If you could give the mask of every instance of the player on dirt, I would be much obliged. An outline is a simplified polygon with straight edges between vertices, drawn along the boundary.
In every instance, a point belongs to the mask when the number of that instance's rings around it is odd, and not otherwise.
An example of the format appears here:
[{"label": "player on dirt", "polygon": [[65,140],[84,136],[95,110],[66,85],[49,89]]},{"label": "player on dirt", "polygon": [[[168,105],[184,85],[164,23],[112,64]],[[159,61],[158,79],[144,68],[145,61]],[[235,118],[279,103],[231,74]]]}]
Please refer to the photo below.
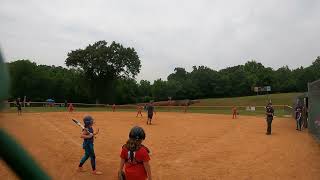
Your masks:
[{"label": "player on dirt", "polygon": [[112,111],[115,112],[116,106],[114,103],[112,106]]},{"label": "player on dirt", "polygon": [[142,114],[142,107],[143,106],[139,105],[137,107],[137,113],[136,117],[138,117],[139,114],[142,118],[143,115]]},{"label": "player on dirt", "polygon": [[272,104],[270,101],[266,107],[266,116],[267,126],[267,130],[266,135],[271,135],[271,127],[273,119],[274,114],[274,110],[272,106]]},{"label": "player on dirt", "polygon": [[302,123],[302,110],[300,106],[298,109],[297,107],[296,118],[296,130],[297,130],[301,131]]},{"label": "player on dirt", "polygon": [[68,110],[69,112],[73,112],[74,111],[74,107],[72,103],[69,103]]},{"label": "player on dirt", "polygon": [[149,105],[147,107],[147,117],[148,115],[147,120],[147,124],[150,124],[151,126],[152,122],[151,122],[153,117],[153,113],[155,113],[154,108],[152,100]]},{"label": "player on dirt", "polygon": [[188,112],[187,111],[188,105],[189,104],[185,103],[184,108],[184,113]]},{"label": "player on dirt", "polygon": [[96,170],[96,165],[94,149],[94,135],[97,135],[99,132],[99,128],[95,134],[94,131],[92,127],[93,125],[93,118],[90,116],[85,116],[83,120],[85,128],[91,133],[89,133],[85,130],[83,130],[81,137],[82,138],[84,139],[83,144],[83,149],[85,150],[85,154],[84,155],[80,161],[78,168],[79,171],[82,172],[84,171],[83,166],[82,168],[83,165],[90,156],[92,170],[92,174],[96,175],[100,175],[103,173],[101,172]]},{"label": "player on dirt", "polygon": [[17,97],[16,102],[16,103],[18,115],[22,115],[22,105],[19,97],[18,99]]},{"label": "player on dirt", "polygon": [[233,113],[232,119],[236,119],[237,117],[237,109],[235,105],[232,109],[232,113]]},{"label": "player on dirt", "polygon": [[64,102],[64,107],[67,108],[68,108],[68,103],[66,99]]},{"label": "player on dirt", "polygon": [[[123,145],[122,150],[120,156],[121,159],[120,164],[119,175],[119,179],[132,180],[152,180],[150,164],[149,163],[150,159],[149,154],[149,149],[142,144],[142,143],[146,136],[144,131],[141,127],[137,126],[136,126],[131,129],[131,130],[129,134],[129,138],[125,145]],[[124,168],[124,173],[123,171]]]}]

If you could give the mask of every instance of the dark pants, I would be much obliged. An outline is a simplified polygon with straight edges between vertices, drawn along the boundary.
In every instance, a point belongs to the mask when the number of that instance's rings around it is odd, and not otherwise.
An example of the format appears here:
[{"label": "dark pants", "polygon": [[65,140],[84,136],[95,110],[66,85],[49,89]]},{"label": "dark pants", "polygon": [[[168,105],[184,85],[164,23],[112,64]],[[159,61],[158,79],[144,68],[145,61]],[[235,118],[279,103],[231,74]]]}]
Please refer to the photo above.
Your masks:
[{"label": "dark pants", "polygon": [[22,110],[21,106],[19,106],[17,107],[18,113],[18,115],[21,115]]},{"label": "dark pants", "polygon": [[79,167],[82,167],[86,160],[90,157],[91,162],[92,170],[95,170],[96,168],[95,158],[94,147],[93,143],[87,143],[89,144],[84,144],[83,147],[85,151],[85,154],[80,161]]},{"label": "dark pants", "polygon": [[301,119],[296,119],[296,128],[297,130],[301,130],[302,123],[302,119],[300,118]]},{"label": "dark pants", "polygon": [[271,134],[271,129],[272,121],[273,119],[269,117],[267,117],[267,134]]},{"label": "dark pants", "polygon": [[151,122],[152,120],[153,114],[149,114],[148,112],[148,117],[147,124],[151,123],[150,124],[153,122]]}]

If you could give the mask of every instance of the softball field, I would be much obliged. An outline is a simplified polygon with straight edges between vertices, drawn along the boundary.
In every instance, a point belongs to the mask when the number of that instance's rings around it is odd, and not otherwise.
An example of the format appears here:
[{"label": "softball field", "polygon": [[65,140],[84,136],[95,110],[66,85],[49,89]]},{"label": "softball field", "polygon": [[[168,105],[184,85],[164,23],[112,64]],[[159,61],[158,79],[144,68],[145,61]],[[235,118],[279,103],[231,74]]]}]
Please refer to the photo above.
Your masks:
[{"label": "softball field", "polygon": [[[320,146],[306,130],[301,132],[295,131],[295,120],[288,118],[275,118],[272,127],[273,135],[265,136],[266,123],[263,117],[247,116],[241,116],[237,119],[232,119],[230,115],[198,114],[189,113],[159,112],[154,116],[154,125],[146,126],[146,117],[136,118],[136,112],[92,112],[88,113],[82,112],[69,113],[63,112],[42,112],[40,113],[24,113],[21,117],[14,113],[0,113],[0,125],[16,138],[47,172],[55,179],[81,179],[85,180],[92,179],[117,179],[117,174],[120,159],[119,155],[122,145],[126,142],[130,128],[135,125],[141,125],[145,130],[147,135],[144,144],[152,150],[151,164],[153,179],[169,180],[202,179],[235,179],[244,180],[255,179],[259,180],[268,179],[289,179],[320,180]],[[81,120],[87,113],[95,118],[94,128],[99,128],[100,132],[95,141],[95,151],[97,158],[97,169],[104,174],[100,176],[95,176],[90,174],[90,161],[88,160],[85,165],[86,172],[77,172],[77,166],[83,154],[80,135],[81,131],[70,119],[75,118]],[[15,175],[0,160],[0,179],[16,179]]]}]

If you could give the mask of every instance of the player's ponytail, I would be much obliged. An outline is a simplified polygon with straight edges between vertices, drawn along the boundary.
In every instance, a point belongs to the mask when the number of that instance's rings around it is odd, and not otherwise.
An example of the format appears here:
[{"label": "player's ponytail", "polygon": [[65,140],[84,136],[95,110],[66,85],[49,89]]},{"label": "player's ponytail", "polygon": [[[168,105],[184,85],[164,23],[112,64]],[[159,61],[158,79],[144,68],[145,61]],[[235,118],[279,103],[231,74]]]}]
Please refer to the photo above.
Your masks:
[{"label": "player's ponytail", "polygon": [[136,152],[141,146],[142,141],[144,140],[146,136],[144,131],[141,127],[137,126],[136,126],[132,128],[129,133],[129,138],[128,140],[124,146],[129,150],[129,157],[132,162],[135,154],[135,150]]},{"label": "player's ponytail", "polygon": [[125,145],[126,148],[130,151],[135,151],[139,149],[141,145],[141,140],[129,139],[128,139]]},{"label": "player's ponytail", "polygon": [[134,156],[134,152],[138,150],[141,146],[142,141],[140,140],[132,139],[128,139],[125,145],[124,144],[125,148],[127,148],[129,150],[130,156],[129,156],[131,161],[133,161]]}]

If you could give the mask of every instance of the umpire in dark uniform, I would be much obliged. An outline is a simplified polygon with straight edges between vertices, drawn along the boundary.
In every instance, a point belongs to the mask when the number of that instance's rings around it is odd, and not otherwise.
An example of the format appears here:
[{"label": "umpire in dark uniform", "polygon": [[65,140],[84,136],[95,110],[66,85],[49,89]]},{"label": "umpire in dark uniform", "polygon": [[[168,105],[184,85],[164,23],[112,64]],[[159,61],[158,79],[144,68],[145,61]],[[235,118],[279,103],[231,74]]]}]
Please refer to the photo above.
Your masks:
[{"label": "umpire in dark uniform", "polygon": [[273,119],[274,114],[274,110],[272,106],[272,103],[268,103],[268,105],[266,107],[266,115],[267,127],[267,131],[266,135],[271,135],[271,127]]}]

